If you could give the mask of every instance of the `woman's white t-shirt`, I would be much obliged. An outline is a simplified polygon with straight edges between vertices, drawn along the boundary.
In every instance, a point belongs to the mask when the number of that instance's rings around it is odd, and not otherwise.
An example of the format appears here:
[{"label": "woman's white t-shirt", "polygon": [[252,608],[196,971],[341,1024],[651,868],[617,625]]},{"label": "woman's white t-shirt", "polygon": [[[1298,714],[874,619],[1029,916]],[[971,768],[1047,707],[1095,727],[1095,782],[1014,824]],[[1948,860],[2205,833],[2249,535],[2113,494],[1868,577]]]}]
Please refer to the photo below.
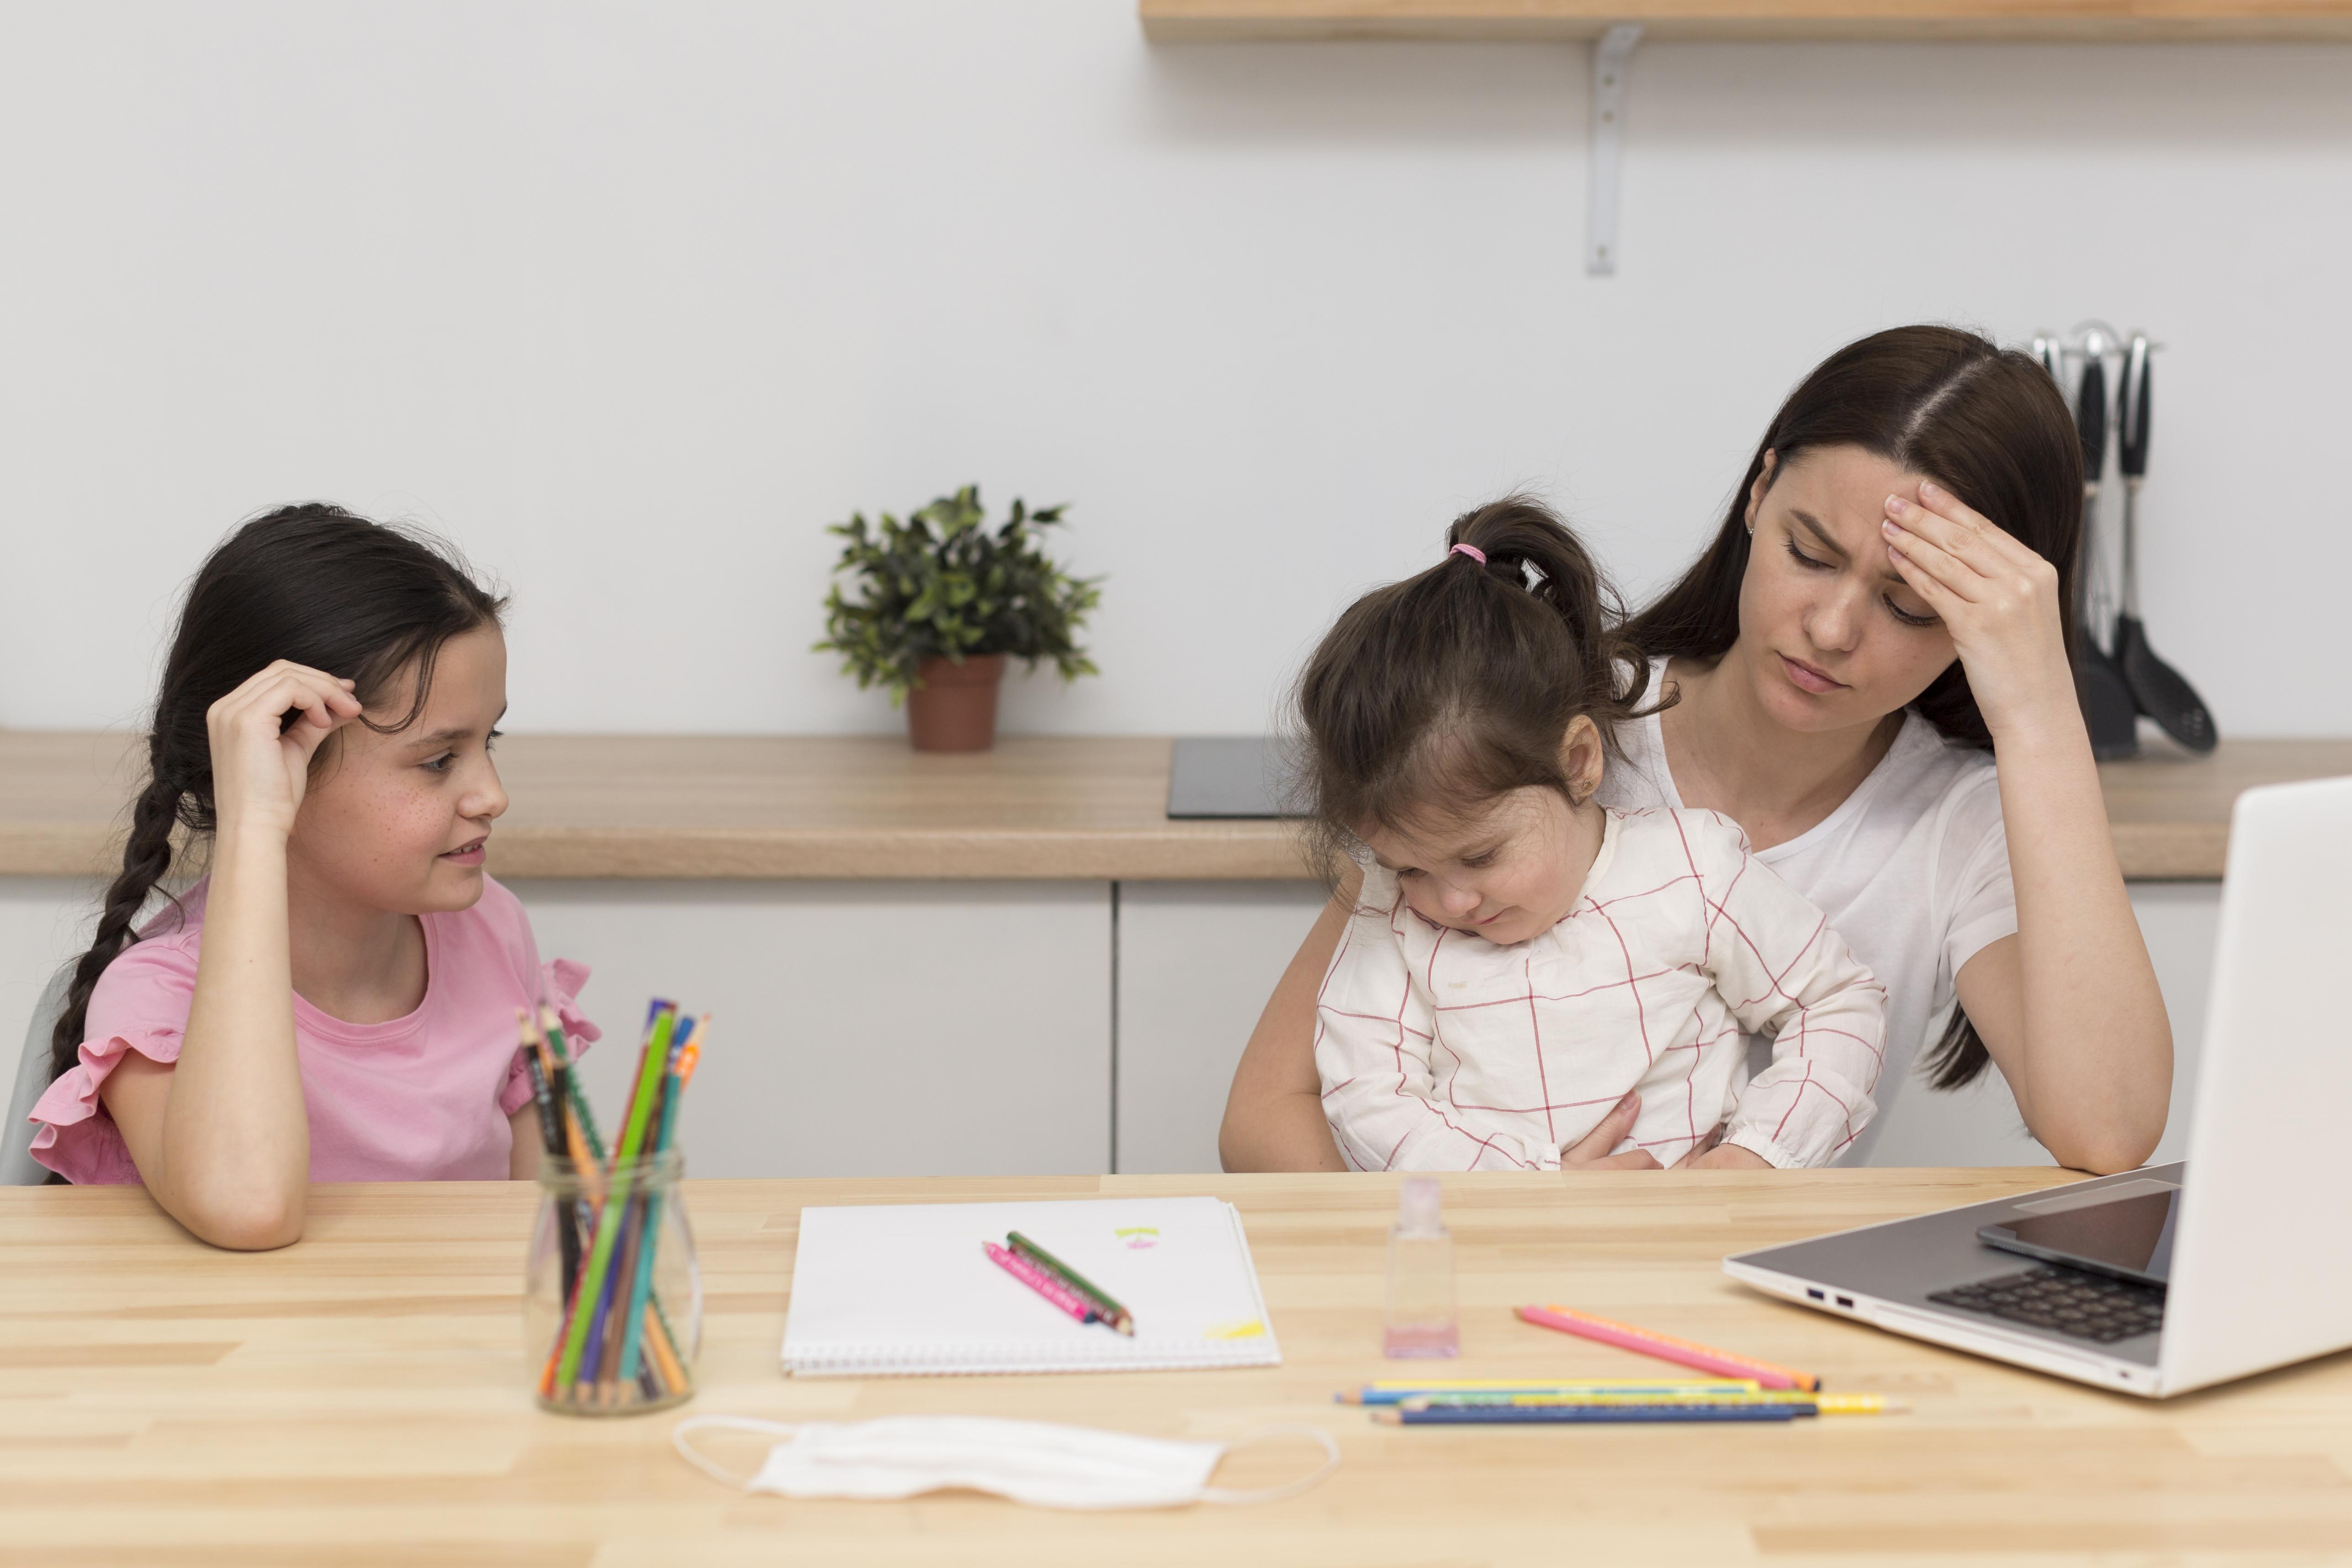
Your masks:
[{"label": "woman's white t-shirt", "polygon": [[[1955,999],[1954,977],[1979,950],[2018,929],[1994,762],[1989,752],[1951,744],[1916,713],[1909,713],[1888,754],[1828,818],[1796,838],[1759,852],[1758,858],[1822,909],[1834,929],[1886,988],[1886,1060],[1874,1093],[1881,1117],[1864,1131],[1842,1163],[1866,1165],[1887,1112],[1901,1094],[1913,1091],[1914,1065]],[[1623,755],[1608,759],[1599,799],[1610,807],[1685,809],[1666,764],[1659,717],[1654,714],[1621,727],[1616,737]],[[1653,661],[1651,695],[1655,697],[1665,677],[1665,660]]]}]

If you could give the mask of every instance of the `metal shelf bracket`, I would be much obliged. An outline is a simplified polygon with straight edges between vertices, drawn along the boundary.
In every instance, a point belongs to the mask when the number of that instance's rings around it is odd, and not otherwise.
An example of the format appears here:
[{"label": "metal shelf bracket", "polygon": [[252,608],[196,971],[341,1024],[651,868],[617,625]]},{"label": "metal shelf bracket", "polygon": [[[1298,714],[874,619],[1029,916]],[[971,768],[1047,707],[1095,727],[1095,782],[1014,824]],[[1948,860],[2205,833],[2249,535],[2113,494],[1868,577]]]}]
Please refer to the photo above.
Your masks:
[{"label": "metal shelf bracket", "polygon": [[1586,266],[1588,276],[1609,277],[1616,272],[1622,181],[1622,131],[1625,115],[1626,78],[1631,54],[1644,32],[1640,25],[1612,25],[1592,47],[1592,122],[1590,148]]}]

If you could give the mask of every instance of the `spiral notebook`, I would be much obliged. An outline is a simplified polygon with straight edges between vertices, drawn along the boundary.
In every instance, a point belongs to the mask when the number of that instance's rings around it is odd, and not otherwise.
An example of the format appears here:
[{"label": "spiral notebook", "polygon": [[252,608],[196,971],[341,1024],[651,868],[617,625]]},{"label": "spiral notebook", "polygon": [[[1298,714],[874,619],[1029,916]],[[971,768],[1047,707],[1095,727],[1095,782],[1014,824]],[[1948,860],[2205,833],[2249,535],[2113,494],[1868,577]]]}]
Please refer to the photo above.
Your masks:
[{"label": "spiral notebook", "polygon": [[[812,1207],[802,1211],[782,1355],[785,1369],[803,1377],[1196,1369],[1280,1364],[1280,1354],[1236,1208],[1213,1197]],[[1073,1319],[989,1260],[982,1242],[1002,1243],[1017,1229],[1129,1309],[1134,1337]]]}]

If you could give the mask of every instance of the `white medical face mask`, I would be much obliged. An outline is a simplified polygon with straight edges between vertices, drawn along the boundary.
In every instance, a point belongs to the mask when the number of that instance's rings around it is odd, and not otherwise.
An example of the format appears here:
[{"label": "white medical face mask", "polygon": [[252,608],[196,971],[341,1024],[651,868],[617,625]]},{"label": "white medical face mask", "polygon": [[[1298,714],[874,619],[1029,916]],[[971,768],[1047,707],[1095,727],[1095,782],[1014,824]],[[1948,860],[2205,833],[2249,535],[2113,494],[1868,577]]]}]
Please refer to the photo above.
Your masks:
[{"label": "white medical face mask", "polygon": [[[1196,1502],[1261,1503],[1294,1496],[1318,1484],[1339,1464],[1339,1448],[1328,1433],[1312,1427],[1268,1427],[1241,1440],[1299,1432],[1320,1443],[1328,1461],[1311,1475],[1283,1487],[1238,1492],[1206,1485],[1228,1448],[1224,1444],[1173,1441],[1086,1427],[971,1416],[897,1416],[856,1423],[781,1423],[744,1417],[703,1415],[681,1421],[673,1430],[674,1444],[685,1458],[730,1486],[799,1499],[898,1500],[950,1487],[986,1491],[1034,1506],[1076,1510],[1160,1509]],[[776,1444],[757,1473],[746,1479],[721,1469],[688,1443],[688,1432],[711,1427],[771,1434],[789,1439]]]}]

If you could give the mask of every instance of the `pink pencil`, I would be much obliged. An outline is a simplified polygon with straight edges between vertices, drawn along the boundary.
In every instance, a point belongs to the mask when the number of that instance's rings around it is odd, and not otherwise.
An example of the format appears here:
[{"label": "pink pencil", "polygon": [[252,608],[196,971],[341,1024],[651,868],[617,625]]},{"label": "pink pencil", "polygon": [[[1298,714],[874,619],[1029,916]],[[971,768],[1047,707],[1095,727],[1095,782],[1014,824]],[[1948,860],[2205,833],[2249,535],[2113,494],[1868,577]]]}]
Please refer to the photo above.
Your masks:
[{"label": "pink pencil", "polygon": [[1070,1291],[1052,1276],[1013,1251],[993,1242],[982,1241],[984,1249],[991,1260],[1057,1307],[1084,1324],[1099,1321],[1099,1315],[1091,1302]]},{"label": "pink pencil", "polygon": [[1753,1381],[1768,1389],[1819,1390],[1818,1377],[1556,1305],[1517,1307],[1516,1315],[1529,1322],[1717,1375]]}]

